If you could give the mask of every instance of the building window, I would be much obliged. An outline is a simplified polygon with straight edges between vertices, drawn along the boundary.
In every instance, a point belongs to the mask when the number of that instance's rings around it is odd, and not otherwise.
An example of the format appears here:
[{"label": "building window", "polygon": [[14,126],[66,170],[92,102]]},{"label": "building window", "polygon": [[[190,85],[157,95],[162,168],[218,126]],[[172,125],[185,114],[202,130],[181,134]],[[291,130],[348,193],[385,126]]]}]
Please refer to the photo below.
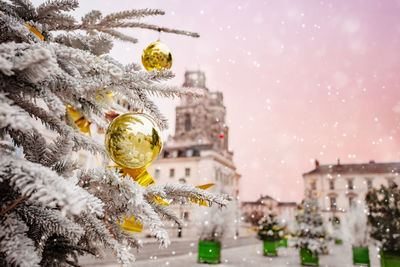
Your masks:
[{"label": "building window", "polygon": [[373,188],[373,184],[372,180],[367,180],[367,186],[368,190],[371,190]]},{"label": "building window", "polygon": [[310,180],[311,188],[312,190],[316,190],[316,181],[314,180]]},{"label": "building window", "polygon": [[185,130],[188,131],[191,129],[191,121],[190,114],[186,113],[185,116]]},{"label": "building window", "polygon": [[336,202],[336,198],[334,197],[330,197],[330,208],[333,210],[335,210],[337,205]]},{"label": "building window", "polygon": [[334,182],[333,180],[330,180],[329,185],[330,190],[334,190],[335,189]]},{"label": "building window", "polygon": [[163,157],[166,158],[170,157],[169,156],[169,152],[168,151],[164,151]]},{"label": "building window", "polygon": [[190,168],[185,168],[185,175],[186,177],[190,176],[190,170],[191,172]]},{"label": "building window", "polygon": [[353,197],[349,197],[349,208],[352,208],[354,205],[354,198]]},{"label": "building window", "polygon": [[172,178],[175,176],[175,169],[173,168],[171,168],[169,172],[169,177]]},{"label": "building window", "polygon": [[349,190],[353,190],[354,188],[353,180],[348,180],[348,188]]},{"label": "building window", "polygon": [[191,149],[187,149],[189,150],[186,150],[186,157],[192,157],[194,153],[195,152]]},{"label": "building window", "polygon": [[187,211],[186,210],[183,214],[183,219],[186,221],[190,220],[189,219],[189,212]]},{"label": "building window", "polygon": [[155,172],[155,178],[158,179],[160,178],[160,169],[156,169]]}]

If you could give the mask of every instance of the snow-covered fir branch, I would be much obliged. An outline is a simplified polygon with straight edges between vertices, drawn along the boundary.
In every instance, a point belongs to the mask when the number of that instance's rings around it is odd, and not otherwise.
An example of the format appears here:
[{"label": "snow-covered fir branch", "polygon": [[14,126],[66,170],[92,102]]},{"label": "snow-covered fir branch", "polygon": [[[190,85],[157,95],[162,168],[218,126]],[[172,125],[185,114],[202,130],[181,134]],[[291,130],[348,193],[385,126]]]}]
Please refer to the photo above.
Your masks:
[{"label": "snow-covered fir branch", "polygon": [[9,213],[0,217],[0,245],[1,251],[4,256],[0,257],[0,264],[3,266],[7,266],[12,265],[16,266],[27,267],[40,266],[39,264],[41,260],[40,256],[37,254],[35,245],[33,240],[26,235],[29,229],[25,222],[14,213]]},{"label": "snow-covered fir branch", "polygon": [[224,194],[216,194],[208,192],[191,185],[181,184],[166,184],[164,185],[153,185],[146,188],[146,196],[159,196],[163,198],[167,198],[178,201],[186,203],[190,203],[194,199],[201,199],[209,202],[211,206],[214,202],[220,206],[227,206],[228,202],[232,200],[231,196]]},{"label": "snow-covered fir branch", "polygon": [[87,192],[87,191],[76,185],[71,181],[59,176],[58,174],[42,165],[34,163],[22,158],[16,158],[11,155],[3,154],[0,160],[0,175],[3,181],[7,182],[11,188],[18,192],[22,195],[26,196],[26,200],[50,208],[59,207],[64,214],[73,214],[77,215],[81,213],[93,213],[99,215],[103,215],[103,203],[97,198]]}]

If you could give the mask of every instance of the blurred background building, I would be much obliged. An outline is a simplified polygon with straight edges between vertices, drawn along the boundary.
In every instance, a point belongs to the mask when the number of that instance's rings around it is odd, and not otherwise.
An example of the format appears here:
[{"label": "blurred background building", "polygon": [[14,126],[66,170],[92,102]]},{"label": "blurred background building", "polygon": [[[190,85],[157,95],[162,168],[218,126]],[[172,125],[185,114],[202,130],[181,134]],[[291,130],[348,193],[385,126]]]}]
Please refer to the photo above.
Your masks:
[{"label": "blurred background building", "polygon": [[297,210],[297,202],[282,202],[276,199],[275,199],[268,195],[262,195],[255,201],[245,201],[241,202],[241,212],[243,217],[243,221],[251,225],[258,225],[258,221],[264,216],[270,214],[274,214],[278,216],[284,214],[285,214],[290,218],[294,220]]},{"label": "blurred background building", "polygon": [[303,174],[304,182],[304,190],[305,198],[316,197],[324,216],[325,220],[329,221],[336,217],[342,220],[346,212],[354,205],[365,204],[365,198],[367,191],[373,188],[378,188],[382,185],[389,186],[393,183],[400,184],[400,162],[386,163],[377,163],[371,160],[369,163],[353,164],[341,164],[339,159],[336,164],[322,165],[316,160],[314,169],[308,172]]}]

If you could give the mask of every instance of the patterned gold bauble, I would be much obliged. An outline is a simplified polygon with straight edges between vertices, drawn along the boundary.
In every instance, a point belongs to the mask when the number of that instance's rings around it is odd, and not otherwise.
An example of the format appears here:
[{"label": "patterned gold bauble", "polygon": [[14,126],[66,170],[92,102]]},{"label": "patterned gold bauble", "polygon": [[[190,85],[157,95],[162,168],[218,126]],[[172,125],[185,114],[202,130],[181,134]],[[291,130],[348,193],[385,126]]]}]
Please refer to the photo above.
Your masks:
[{"label": "patterned gold bauble", "polygon": [[146,70],[149,71],[155,69],[159,70],[163,68],[168,69],[172,68],[172,63],[173,61],[171,52],[169,48],[164,44],[159,41],[155,42],[153,42],[144,49],[142,56],[142,63]]},{"label": "patterned gold bauble", "polygon": [[106,132],[105,139],[105,145],[107,153],[114,162],[123,168],[136,169],[145,167],[152,163],[158,156],[162,148],[162,143],[160,135],[160,130],[156,122],[148,115],[141,113],[126,113],[115,118],[109,126]]}]

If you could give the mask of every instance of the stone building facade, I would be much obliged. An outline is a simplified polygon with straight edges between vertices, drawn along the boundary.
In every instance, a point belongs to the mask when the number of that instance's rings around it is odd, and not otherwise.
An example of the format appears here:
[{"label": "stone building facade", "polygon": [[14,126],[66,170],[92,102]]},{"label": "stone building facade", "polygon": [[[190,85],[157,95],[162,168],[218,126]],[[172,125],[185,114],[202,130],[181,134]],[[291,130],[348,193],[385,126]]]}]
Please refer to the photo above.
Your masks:
[{"label": "stone building facade", "polygon": [[[219,92],[211,92],[206,86],[204,73],[200,71],[186,71],[183,87],[191,87],[203,91],[204,97],[195,99],[191,97],[183,97],[180,105],[176,107],[176,119],[175,134],[168,139],[158,160],[148,167],[149,172],[157,183],[180,183],[194,185],[200,185],[210,183],[217,184],[209,189],[210,191],[226,193],[234,197],[236,203],[239,192],[239,175],[233,162],[233,154],[228,148],[229,129],[225,122],[226,109],[223,103],[223,94]],[[198,208],[194,205],[182,206],[177,205],[172,208],[184,219],[185,224],[183,228],[178,230],[177,226],[171,224],[170,231],[170,236],[177,236],[180,232],[182,236],[195,236],[196,213]],[[239,219],[239,210],[236,215]]]},{"label": "stone building facade", "polygon": [[297,202],[282,202],[267,195],[261,196],[255,201],[245,201],[241,202],[241,215],[243,216],[243,220],[248,223],[254,221],[253,218],[255,217],[260,218],[265,215],[270,214],[274,214],[278,216],[282,214],[286,213],[288,217],[294,219],[297,209]]},{"label": "stone building facade", "polygon": [[323,213],[325,220],[331,220],[334,216],[342,220],[346,212],[354,205],[361,204],[365,204],[365,196],[369,189],[378,188],[382,185],[388,186],[392,183],[400,184],[400,162],[388,163],[375,163],[373,160],[368,163],[354,164],[341,164],[339,160],[336,164],[320,165],[318,161],[315,162],[315,169],[303,174],[304,184],[304,190],[305,198],[316,197],[318,198],[319,205]]}]

